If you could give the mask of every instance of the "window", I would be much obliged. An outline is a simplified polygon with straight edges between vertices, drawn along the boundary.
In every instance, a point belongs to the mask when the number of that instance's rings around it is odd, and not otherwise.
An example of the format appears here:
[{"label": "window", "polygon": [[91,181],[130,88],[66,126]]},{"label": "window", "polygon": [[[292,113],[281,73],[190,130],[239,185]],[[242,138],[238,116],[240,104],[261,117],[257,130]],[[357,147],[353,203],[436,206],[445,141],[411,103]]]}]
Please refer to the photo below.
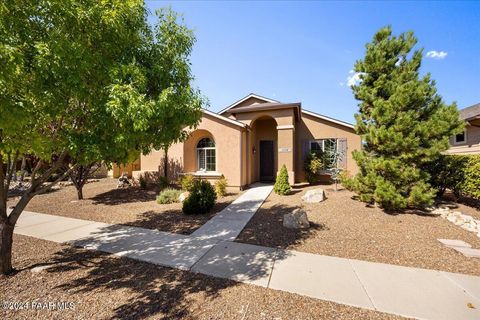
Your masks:
[{"label": "window", "polygon": [[318,154],[321,158],[325,166],[326,171],[333,169],[337,166],[340,168],[344,168],[346,165],[346,139],[341,139],[332,138],[326,139],[313,140],[309,142],[309,151]]},{"label": "window", "polygon": [[202,138],[197,145],[197,151],[198,171],[216,171],[216,154],[215,143],[209,138]]},{"label": "window", "polygon": [[462,144],[466,142],[466,131],[463,132],[454,136],[454,144]]}]

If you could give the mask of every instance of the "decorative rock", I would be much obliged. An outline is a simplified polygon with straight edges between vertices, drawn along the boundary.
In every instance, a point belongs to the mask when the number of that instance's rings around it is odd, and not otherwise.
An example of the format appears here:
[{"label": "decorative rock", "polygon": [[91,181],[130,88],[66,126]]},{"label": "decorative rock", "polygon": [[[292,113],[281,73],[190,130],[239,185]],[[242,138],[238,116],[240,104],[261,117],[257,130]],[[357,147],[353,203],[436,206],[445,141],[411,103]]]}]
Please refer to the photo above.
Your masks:
[{"label": "decorative rock", "polygon": [[51,264],[49,265],[43,265],[35,267],[30,270],[33,273],[38,273],[48,269],[54,266]]},{"label": "decorative rock", "polygon": [[310,203],[317,203],[325,200],[325,193],[323,189],[314,189],[312,190],[308,190],[302,198],[303,201]]},{"label": "decorative rock", "polygon": [[185,192],[184,192],[180,194],[178,199],[180,203],[184,203],[182,202],[191,194],[187,191]]},{"label": "decorative rock", "polygon": [[131,184],[126,173],[123,173],[118,179],[117,189],[118,188],[126,188],[131,186]]},{"label": "decorative rock", "polygon": [[298,208],[291,213],[285,214],[283,218],[283,226],[287,228],[299,229],[302,228],[308,228],[310,225],[307,216],[306,212],[302,209]]}]

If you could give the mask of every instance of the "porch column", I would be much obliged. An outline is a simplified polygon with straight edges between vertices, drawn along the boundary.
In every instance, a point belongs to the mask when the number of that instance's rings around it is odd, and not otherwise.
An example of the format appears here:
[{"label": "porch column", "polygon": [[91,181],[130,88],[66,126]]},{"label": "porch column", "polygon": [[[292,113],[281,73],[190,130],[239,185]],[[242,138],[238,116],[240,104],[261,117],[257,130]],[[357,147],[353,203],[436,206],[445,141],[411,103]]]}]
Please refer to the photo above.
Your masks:
[{"label": "porch column", "polygon": [[295,139],[294,132],[294,125],[277,125],[278,151],[278,160],[277,167],[279,172],[283,165],[285,165],[287,169],[289,178],[289,182],[292,186],[295,180],[294,163],[294,153],[295,155],[294,144]]}]

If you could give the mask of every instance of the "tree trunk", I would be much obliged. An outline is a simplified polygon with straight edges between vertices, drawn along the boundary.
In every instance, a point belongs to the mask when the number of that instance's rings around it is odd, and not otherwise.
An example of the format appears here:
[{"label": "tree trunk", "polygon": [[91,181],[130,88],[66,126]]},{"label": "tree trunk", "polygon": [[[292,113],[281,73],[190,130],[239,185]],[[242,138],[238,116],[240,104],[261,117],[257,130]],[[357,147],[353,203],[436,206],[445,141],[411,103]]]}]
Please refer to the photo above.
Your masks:
[{"label": "tree trunk", "polygon": [[80,185],[77,189],[77,196],[78,200],[82,200],[84,199],[83,196],[83,184],[81,187]]},{"label": "tree trunk", "polygon": [[12,253],[13,233],[14,227],[5,222],[1,222],[0,225],[0,273],[5,275],[9,274],[13,271],[12,264]]},{"label": "tree trunk", "polygon": [[165,148],[164,151],[164,174],[165,178],[168,178],[168,148]]},{"label": "tree trunk", "polygon": [[26,159],[24,155],[22,158],[21,171],[20,178],[20,182],[24,183],[23,182],[25,177],[26,169]]}]

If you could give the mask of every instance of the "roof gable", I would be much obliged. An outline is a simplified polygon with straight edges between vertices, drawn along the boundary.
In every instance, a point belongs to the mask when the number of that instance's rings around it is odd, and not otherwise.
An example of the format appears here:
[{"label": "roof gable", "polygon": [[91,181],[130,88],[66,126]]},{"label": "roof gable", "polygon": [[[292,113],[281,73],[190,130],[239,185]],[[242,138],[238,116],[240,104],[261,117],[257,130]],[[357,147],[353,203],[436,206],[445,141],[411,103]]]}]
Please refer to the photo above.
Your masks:
[{"label": "roof gable", "polygon": [[234,108],[247,106],[256,104],[265,103],[279,103],[279,101],[275,100],[265,97],[252,93],[235,102],[229,106],[219,112],[219,114],[223,114],[224,113],[229,112],[230,109],[234,109]]}]

